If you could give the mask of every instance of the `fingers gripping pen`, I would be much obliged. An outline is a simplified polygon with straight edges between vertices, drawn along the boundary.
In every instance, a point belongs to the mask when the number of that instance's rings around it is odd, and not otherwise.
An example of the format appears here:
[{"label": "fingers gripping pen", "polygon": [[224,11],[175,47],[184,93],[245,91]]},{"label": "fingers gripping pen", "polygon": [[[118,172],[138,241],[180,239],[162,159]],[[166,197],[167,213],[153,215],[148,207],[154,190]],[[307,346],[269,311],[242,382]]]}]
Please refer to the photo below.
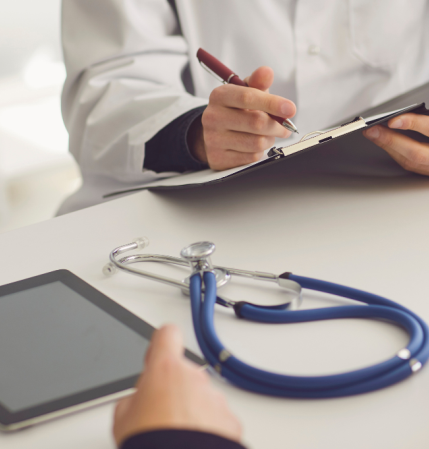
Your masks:
[{"label": "fingers gripping pen", "polygon": [[[245,87],[248,87],[246,83],[242,80],[230,69],[206,51],[201,48],[197,51],[197,57],[200,63],[210,74],[214,75],[221,82],[225,84],[233,84]],[[298,131],[296,127],[290,119],[280,117],[269,114],[271,118],[275,120],[287,129],[298,134]]]}]

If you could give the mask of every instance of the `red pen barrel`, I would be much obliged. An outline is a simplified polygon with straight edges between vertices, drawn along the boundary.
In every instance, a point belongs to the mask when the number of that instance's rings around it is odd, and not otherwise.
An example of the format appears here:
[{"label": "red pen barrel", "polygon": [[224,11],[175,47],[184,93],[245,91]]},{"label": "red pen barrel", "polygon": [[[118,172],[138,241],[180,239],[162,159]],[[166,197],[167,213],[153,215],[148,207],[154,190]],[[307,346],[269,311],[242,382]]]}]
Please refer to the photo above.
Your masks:
[{"label": "red pen barrel", "polygon": [[284,126],[285,119],[281,117],[270,114],[268,114],[269,116],[283,126]]},{"label": "red pen barrel", "polygon": [[224,80],[225,82],[242,86],[247,86],[232,70],[227,67],[216,58],[206,51],[201,48],[197,51],[197,56],[198,60],[204,64],[208,68]]},{"label": "red pen barrel", "polygon": [[248,87],[248,85],[235,74],[232,74],[234,75],[230,78],[229,83],[230,84],[238,85],[239,86]]}]

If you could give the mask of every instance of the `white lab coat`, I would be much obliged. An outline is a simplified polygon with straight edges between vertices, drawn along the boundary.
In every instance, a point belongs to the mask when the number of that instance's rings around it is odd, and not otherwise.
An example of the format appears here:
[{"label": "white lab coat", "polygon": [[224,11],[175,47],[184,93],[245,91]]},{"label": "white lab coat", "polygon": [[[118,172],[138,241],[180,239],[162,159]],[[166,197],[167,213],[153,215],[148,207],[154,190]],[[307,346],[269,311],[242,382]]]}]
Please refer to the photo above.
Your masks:
[{"label": "white lab coat", "polygon": [[[271,92],[296,101],[298,113],[294,121],[302,133],[322,128],[402,93],[429,80],[429,0],[249,0],[176,0],[183,36],[174,34],[178,26],[174,13],[166,0],[63,0],[62,21],[62,35],[67,77],[62,96],[63,117],[70,136],[70,149],[80,166],[84,180],[83,188],[62,206],[62,213],[101,202],[103,194],[148,182],[173,173],[157,174],[143,168],[145,143],[170,122],[188,110],[206,104],[210,93],[219,83],[202,69],[195,56],[197,49],[202,46],[244,78],[260,65],[268,65],[274,69],[275,79]],[[186,92],[182,80],[188,63],[196,95]]]}]

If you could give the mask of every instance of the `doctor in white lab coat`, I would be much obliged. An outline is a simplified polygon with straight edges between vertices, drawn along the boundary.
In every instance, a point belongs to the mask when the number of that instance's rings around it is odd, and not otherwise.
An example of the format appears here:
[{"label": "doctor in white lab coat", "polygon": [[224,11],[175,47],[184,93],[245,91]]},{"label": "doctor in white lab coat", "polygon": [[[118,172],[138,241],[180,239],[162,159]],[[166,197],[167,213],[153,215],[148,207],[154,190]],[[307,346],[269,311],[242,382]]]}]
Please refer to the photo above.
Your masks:
[{"label": "doctor in white lab coat", "polygon": [[[172,175],[207,164],[213,169],[222,169],[257,160],[276,137],[285,137],[289,134],[264,112],[291,117],[296,113],[294,121],[301,133],[323,128],[429,81],[429,6],[426,0],[353,0],[89,0],[63,0],[62,35],[67,77],[62,98],[63,117],[70,136],[70,149],[80,166],[84,181],[82,189],[63,205],[60,214],[101,202],[104,194]],[[392,130],[378,128],[368,137],[388,151],[394,159],[409,170],[429,175],[429,151],[426,146],[399,135]],[[144,154],[155,139],[161,139],[162,133],[174,142],[182,139],[193,162],[178,169],[165,165],[147,166]],[[247,81],[254,89],[230,85],[222,86],[202,69],[195,56],[199,46],[207,50],[243,77],[254,73]],[[408,114],[390,124],[392,128],[414,129],[429,135],[429,118]],[[192,116],[192,111],[196,111],[191,124],[180,125],[180,118]],[[178,119],[178,127],[167,128]],[[162,161],[162,144],[158,149]]]}]

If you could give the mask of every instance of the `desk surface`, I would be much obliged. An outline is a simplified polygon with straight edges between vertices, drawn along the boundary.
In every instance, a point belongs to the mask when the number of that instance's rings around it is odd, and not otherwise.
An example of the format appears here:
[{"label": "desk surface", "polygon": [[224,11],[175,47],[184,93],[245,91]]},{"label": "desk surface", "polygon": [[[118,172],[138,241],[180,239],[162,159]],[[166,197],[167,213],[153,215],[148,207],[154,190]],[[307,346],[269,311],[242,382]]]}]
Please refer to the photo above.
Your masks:
[{"label": "desk surface", "polygon": [[[211,240],[218,245],[213,259],[216,264],[278,273],[287,271],[341,283],[374,292],[404,304],[429,322],[429,310],[427,278],[429,245],[429,179],[417,176],[382,178],[350,176],[283,176],[280,170],[243,178],[222,185],[174,192],[155,193],[143,192],[25,228],[0,235],[1,259],[0,285],[60,268],[69,269],[130,310],[156,326],[173,321],[183,329],[187,346],[198,352],[192,328],[189,303],[177,289],[121,273],[105,279],[101,272],[111,249],[144,234],[151,239],[150,252],[177,255],[182,247],[194,241]],[[228,397],[230,405],[243,422],[246,442],[253,448],[346,448],[426,448],[429,443],[429,367],[399,385],[366,395],[328,400],[295,400],[271,398],[247,393],[218,380],[212,380]],[[406,344],[407,336],[403,331],[389,324],[362,320],[347,320],[287,325],[263,325],[236,320],[229,311],[218,309],[216,325],[221,338],[230,350],[247,361],[269,369],[298,374],[319,374],[352,369],[390,357]],[[1,449],[30,448],[97,449],[114,447],[110,434],[113,405],[108,404],[13,434],[0,434]],[[226,293],[240,297],[266,294],[265,285],[256,284],[253,288],[241,284]],[[313,293],[304,295],[304,308],[337,303],[335,299]]]}]

